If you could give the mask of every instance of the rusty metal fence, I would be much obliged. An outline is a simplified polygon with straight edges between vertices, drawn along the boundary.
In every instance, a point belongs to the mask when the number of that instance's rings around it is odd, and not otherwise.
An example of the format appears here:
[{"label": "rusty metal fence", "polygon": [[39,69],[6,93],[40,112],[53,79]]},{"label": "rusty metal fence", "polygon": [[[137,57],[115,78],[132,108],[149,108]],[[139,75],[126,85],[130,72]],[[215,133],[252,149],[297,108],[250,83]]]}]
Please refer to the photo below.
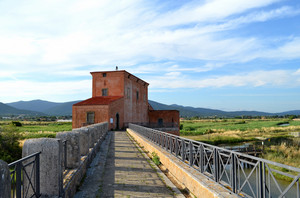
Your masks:
[{"label": "rusty metal fence", "polygon": [[[256,198],[275,197],[288,197],[299,198],[300,194],[299,185],[300,169],[260,158],[237,152],[200,142],[184,138],[167,133],[148,128],[134,124],[129,124],[129,128],[133,130],[167,151],[198,171],[207,177],[213,180],[241,197],[252,197]],[[283,180],[279,178],[286,178]]]}]

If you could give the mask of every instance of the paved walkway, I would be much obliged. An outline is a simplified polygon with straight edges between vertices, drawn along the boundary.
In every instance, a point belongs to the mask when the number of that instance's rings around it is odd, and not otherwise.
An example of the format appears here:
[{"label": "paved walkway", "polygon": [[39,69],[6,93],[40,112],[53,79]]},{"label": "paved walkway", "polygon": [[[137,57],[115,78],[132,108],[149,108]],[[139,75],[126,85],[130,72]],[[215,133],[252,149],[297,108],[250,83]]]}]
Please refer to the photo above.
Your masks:
[{"label": "paved walkway", "polygon": [[[145,157],[140,152],[131,141],[125,132],[111,132],[107,139],[110,139],[109,147],[105,164],[103,162],[105,156],[102,151],[100,152],[102,156],[97,156],[92,164],[92,169],[88,171],[87,176],[83,184],[80,188],[80,190],[74,197],[154,197],[174,197],[172,193],[158,176],[155,170],[150,165]],[[101,148],[101,149],[105,149],[105,141]]]}]

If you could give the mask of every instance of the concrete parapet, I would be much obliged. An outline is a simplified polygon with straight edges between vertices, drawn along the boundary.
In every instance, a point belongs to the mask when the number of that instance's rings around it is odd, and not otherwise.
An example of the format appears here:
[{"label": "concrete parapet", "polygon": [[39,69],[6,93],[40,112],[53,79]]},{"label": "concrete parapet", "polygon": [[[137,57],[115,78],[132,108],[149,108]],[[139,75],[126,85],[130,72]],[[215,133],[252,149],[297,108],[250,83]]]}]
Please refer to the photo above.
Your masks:
[{"label": "concrete parapet", "polygon": [[[49,197],[56,197],[61,195],[62,189],[62,149],[62,143],[60,139],[54,138],[40,138],[36,139],[29,139],[25,141],[23,147],[22,152],[22,156],[24,157],[37,152],[41,152],[40,157],[40,192],[42,196]],[[28,182],[26,177],[24,177],[24,183],[25,187]],[[31,194],[31,192],[28,193]]]},{"label": "concrete parapet", "polygon": [[[100,150],[100,146],[106,135],[108,131],[102,131],[98,131],[100,126],[104,125],[104,126],[108,124],[106,124],[100,123],[102,124],[97,124],[96,128],[94,125],[95,130],[90,127],[86,127],[80,128],[80,130],[84,130],[91,134],[90,131],[98,132],[99,133],[101,132],[101,136],[100,138],[96,140],[96,144],[90,149],[88,154],[86,156],[82,156],[80,166],[75,169],[71,170],[72,174],[67,178],[67,177],[64,178],[66,182],[65,181],[64,188],[64,194],[66,198],[71,197],[73,197],[76,192],[76,189],[80,183],[81,180],[83,179],[86,172],[88,168],[92,161]],[[105,127],[102,128],[105,129]]]},{"label": "concrete parapet", "polygon": [[91,139],[90,140],[90,148],[93,148],[96,141],[97,141],[96,134],[96,129],[95,131],[94,127],[89,127],[91,126],[87,127],[89,131]]},{"label": "concrete parapet", "polygon": [[58,138],[62,140],[62,141],[66,140],[67,142],[67,163],[66,168],[75,168],[79,166],[81,153],[80,152],[80,134],[77,130],[76,132],[72,131],[74,132],[60,132],[56,134],[56,138]]},{"label": "concrete parapet", "polygon": [[0,198],[6,198],[11,196],[11,184],[10,171],[8,165],[5,161],[0,160]]},{"label": "concrete parapet", "polygon": [[140,145],[144,147],[144,149],[150,153],[155,152],[160,158],[161,163],[165,166],[170,173],[182,184],[188,188],[195,196],[201,198],[209,197],[236,198],[240,196],[234,194],[224,187],[212,180],[206,177],[174,156],[163,149],[159,147],[143,137],[139,135],[134,131],[128,128],[127,131]]}]

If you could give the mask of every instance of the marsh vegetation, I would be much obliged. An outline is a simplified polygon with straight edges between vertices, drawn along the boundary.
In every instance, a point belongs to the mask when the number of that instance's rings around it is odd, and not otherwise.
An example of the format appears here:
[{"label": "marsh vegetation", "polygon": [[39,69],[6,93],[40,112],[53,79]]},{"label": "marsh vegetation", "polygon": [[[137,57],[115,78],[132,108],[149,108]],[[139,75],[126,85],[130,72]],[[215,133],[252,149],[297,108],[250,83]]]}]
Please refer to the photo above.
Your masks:
[{"label": "marsh vegetation", "polygon": [[277,118],[278,119],[271,118],[273,119],[214,119],[192,120],[181,120],[181,128],[180,132],[181,136],[191,139],[204,142],[215,145],[225,145],[242,144],[246,142],[250,142],[254,144],[261,145],[264,141],[264,151],[261,157],[274,161],[300,168],[300,143],[299,138],[291,136],[291,132],[300,132],[300,120],[283,119]]}]

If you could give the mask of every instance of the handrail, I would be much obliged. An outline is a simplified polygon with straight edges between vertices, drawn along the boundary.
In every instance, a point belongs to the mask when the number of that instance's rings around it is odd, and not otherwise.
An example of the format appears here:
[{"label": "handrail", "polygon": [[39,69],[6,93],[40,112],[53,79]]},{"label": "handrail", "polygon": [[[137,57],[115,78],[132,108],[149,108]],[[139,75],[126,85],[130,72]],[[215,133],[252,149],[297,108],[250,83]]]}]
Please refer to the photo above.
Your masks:
[{"label": "handrail", "polygon": [[16,161],[11,163],[8,165],[10,169],[12,169],[10,172],[11,176],[12,192],[12,197],[15,198],[40,197],[40,156],[41,152],[36,152]]},{"label": "handrail", "polygon": [[31,154],[25,157],[13,162],[7,165],[10,167],[18,163],[26,160],[41,153],[42,152],[37,152],[32,154]]},{"label": "handrail", "polygon": [[[164,149],[207,177],[226,187],[236,194],[251,197],[284,197],[292,195],[299,198],[300,194],[299,178],[300,176],[300,169],[298,168],[282,164],[250,155],[241,153],[223,148],[205,143],[192,140],[174,135],[164,132],[130,123],[128,127]],[[275,174],[279,174],[291,178],[292,182],[291,181],[287,187],[282,187],[278,182]],[[295,172],[297,175],[292,175],[282,171],[274,169],[273,166]]]}]

